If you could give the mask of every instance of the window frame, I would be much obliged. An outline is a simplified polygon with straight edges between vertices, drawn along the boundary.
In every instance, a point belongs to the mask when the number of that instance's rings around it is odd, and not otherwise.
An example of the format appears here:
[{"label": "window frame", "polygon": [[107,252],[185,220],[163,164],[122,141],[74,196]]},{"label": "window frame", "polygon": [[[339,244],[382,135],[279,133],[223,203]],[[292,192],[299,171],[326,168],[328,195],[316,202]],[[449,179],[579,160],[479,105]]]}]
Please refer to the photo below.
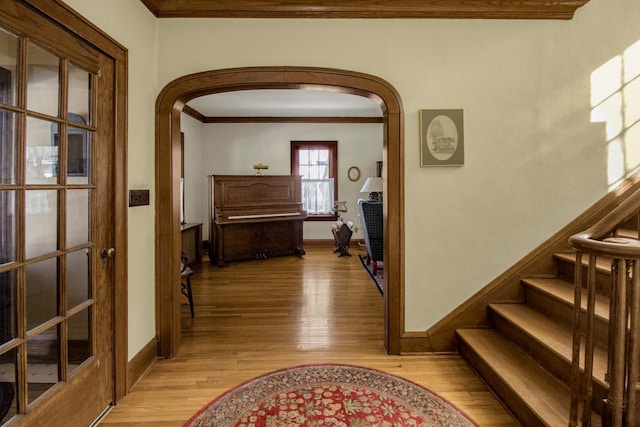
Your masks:
[{"label": "window frame", "polygon": [[[302,141],[291,141],[290,160],[291,158],[291,175],[300,175],[299,170],[299,153],[301,150],[320,149],[324,149],[329,150],[329,166],[328,164],[329,178],[334,178],[334,190],[333,201],[338,200],[338,149],[338,141],[326,141],[322,140]],[[331,214],[308,214],[307,221],[336,221],[338,217],[337,213]]]}]

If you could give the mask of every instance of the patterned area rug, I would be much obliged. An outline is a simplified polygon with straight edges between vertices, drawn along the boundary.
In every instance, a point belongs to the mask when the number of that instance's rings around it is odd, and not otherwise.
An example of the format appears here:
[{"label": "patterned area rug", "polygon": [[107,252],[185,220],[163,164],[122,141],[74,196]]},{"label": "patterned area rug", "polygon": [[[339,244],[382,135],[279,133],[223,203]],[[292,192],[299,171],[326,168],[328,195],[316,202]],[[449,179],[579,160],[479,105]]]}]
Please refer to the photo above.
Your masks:
[{"label": "patterned area rug", "polygon": [[384,290],[383,283],[383,278],[384,266],[382,261],[378,262],[378,267],[375,275],[373,272],[372,264],[367,265],[366,259],[366,255],[359,254],[359,257],[364,268],[365,268],[376,285],[381,295],[384,295],[383,288]]},{"label": "patterned area rug", "polygon": [[208,404],[186,423],[185,427],[207,426],[226,427],[272,427],[325,426],[355,427],[376,426],[400,427],[405,426],[437,427],[476,426],[474,422],[453,405],[429,390],[402,378],[375,370],[347,365],[308,365],[278,371],[257,378],[227,392]]}]

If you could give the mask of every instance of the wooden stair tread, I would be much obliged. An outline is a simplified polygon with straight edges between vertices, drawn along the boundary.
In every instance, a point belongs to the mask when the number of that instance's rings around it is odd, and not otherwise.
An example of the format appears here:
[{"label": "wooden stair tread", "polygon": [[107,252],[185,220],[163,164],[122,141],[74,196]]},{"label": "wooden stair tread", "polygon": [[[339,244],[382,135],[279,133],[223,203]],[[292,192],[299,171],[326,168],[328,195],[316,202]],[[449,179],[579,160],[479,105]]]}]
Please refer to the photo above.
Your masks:
[{"label": "wooden stair tread", "polygon": [[[540,419],[547,425],[552,426],[568,425],[570,402],[570,389],[542,368],[525,353],[493,330],[470,329],[457,330],[458,336],[485,362],[504,383],[511,390],[518,396],[526,397],[525,404]],[[594,413],[594,425],[599,425],[599,417]]]},{"label": "wooden stair tread", "polygon": [[[570,250],[554,254],[557,278],[544,273],[520,280],[524,297],[524,303],[495,303],[487,305],[488,317],[493,329],[465,329],[455,330],[459,340],[459,351],[524,426],[556,426],[568,425],[571,392],[570,388],[573,346],[573,318],[575,291],[572,280],[576,270],[576,251]],[[593,371],[593,409],[605,413],[609,384],[604,380],[607,370],[607,348],[610,301],[612,266],[611,258],[598,256],[596,260],[594,281],[596,290],[594,331],[596,343],[594,350]],[[587,291],[584,287],[588,278],[585,270],[589,267],[589,254],[581,256],[582,288],[580,306],[583,315],[582,321],[586,320]],[[638,230],[617,229],[616,236],[640,240]],[[581,337],[580,366],[584,368],[585,338]],[[592,411],[592,425],[600,425],[602,421],[596,413]]]},{"label": "wooden stair tread", "polygon": [[[611,270],[611,259],[603,257],[598,257],[596,261],[596,269],[598,273],[610,274]],[[569,263],[575,263],[576,256],[575,252],[563,252],[554,254],[555,259]],[[588,267],[589,256],[585,255],[582,258],[582,264],[584,267]]]},{"label": "wooden stair tread", "polygon": [[[572,326],[559,323],[535,310],[532,309],[523,304],[490,304],[491,309],[530,336],[533,340],[546,347],[556,354],[567,363],[568,368],[570,370],[572,354]],[[594,349],[593,377],[603,385],[607,366],[607,349],[597,346]],[[584,351],[584,345],[582,345],[582,351]],[[583,360],[581,360],[581,366],[583,366]]]},{"label": "wooden stair tread", "polygon": [[[558,278],[526,278],[521,281],[526,285],[532,287],[552,297],[569,305],[573,306],[574,300],[574,288],[572,283]],[[596,294],[595,316],[606,322],[609,318],[609,298],[603,295]],[[581,306],[584,312],[586,312],[587,302],[587,291],[583,288]]]},{"label": "wooden stair tread", "polygon": [[618,237],[622,237],[634,239],[638,239],[639,235],[638,230],[619,228],[615,231]]}]

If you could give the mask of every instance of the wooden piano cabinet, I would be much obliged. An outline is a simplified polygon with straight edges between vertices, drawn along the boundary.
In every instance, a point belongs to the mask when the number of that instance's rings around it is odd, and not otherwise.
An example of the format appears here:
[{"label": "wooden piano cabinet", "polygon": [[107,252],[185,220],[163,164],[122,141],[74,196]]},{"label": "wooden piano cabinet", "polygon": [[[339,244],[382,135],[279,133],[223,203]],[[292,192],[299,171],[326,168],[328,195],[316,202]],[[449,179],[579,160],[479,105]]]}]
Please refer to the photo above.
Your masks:
[{"label": "wooden piano cabinet", "polygon": [[218,235],[216,259],[217,265],[222,265],[226,262],[250,259],[258,259],[289,255],[305,255],[301,240],[302,232],[302,221],[279,220],[250,223],[218,225]]},{"label": "wooden piano cabinet", "polygon": [[247,176],[233,175],[210,175],[210,216],[211,220],[210,233],[210,261],[221,266],[227,262],[290,255],[304,256],[303,239],[303,223],[307,215],[301,207],[301,180],[300,176],[278,175]]}]

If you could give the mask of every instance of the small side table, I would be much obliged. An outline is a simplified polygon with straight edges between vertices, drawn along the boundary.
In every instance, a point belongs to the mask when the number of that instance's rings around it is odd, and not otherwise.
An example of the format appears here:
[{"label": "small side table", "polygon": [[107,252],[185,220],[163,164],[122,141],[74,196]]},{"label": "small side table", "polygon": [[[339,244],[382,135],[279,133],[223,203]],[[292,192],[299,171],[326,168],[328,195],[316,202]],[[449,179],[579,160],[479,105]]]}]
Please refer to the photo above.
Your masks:
[{"label": "small side table", "polygon": [[196,262],[200,262],[202,257],[201,249],[202,245],[202,223],[186,223],[181,225],[181,250],[187,255],[189,264]]},{"label": "small side table", "polygon": [[336,249],[335,248],[334,253],[340,252],[338,256],[351,256],[348,251],[350,247],[350,240],[353,232],[346,224],[342,224],[338,230],[333,226],[332,231],[334,236]]}]

